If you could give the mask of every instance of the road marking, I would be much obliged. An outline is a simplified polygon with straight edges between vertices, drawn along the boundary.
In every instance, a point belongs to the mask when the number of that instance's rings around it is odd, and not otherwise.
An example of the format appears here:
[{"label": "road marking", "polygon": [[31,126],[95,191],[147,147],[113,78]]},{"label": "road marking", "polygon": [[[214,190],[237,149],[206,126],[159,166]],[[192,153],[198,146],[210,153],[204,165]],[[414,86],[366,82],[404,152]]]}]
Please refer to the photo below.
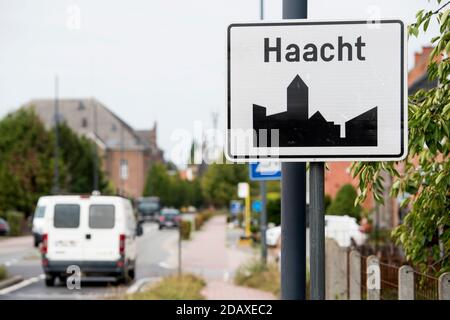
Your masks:
[{"label": "road marking", "polygon": [[30,285],[44,279],[46,275],[42,274],[40,275],[35,277],[29,278],[20,282],[15,285],[0,290],[0,295],[4,295],[20,289]]},{"label": "road marking", "polygon": [[4,263],[4,266],[8,267],[18,262],[18,260],[16,259],[12,259],[7,261]]},{"label": "road marking", "polygon": [[164,262],[159,262],[158,265],[163,268],[168,269],[174,269],[174,267],[163,261]]}]

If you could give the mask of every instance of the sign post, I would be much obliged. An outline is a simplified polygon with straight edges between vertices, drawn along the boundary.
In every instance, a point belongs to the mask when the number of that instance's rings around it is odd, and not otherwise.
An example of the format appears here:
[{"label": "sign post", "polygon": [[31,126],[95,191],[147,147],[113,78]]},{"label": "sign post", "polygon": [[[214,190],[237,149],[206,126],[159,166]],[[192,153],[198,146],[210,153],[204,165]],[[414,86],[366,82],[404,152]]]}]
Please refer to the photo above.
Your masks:
[{"label": "sign post", "polygon": [[[282,186],[281,217],[282,231],[281,240],[282,244],[281,249],[281,298],[287,300],[289,299],[306,300],[306,196],[306,163],[282,163]],[[307,0],[283,0],[283,19],[307,19]]]},{"label": "sign post", "polygon": [[266,186],[266,181],[271,180],[281,180],[281,170],[279,162],[272,161],[270,162],[264,162],[250,163],[249,168],[250,180],[255,181],[259,181],[260,185],[261,203],[260,227],[261,235],[261,259],[263,264],[266,265],[267,261],[267,245],[266,241],[267,221],[267,210],[266,206],[267,202],[266,195],[267,195]]},{"label": "sign post", "polygon": [[[404,23],[399,20],[383,20],[321,21],[299,20],[293,21],[231,24],[228,29],[228,107],[227,158],[232,161],[258,161],[275,160],[282,161],[282,230],[281,279],[283,299],[305,299],[305,213],[306,183],[305,162],[310,162],[311,236],[311,299],[324,299],[324,163],[331,161],[401,161],[407,156],[407,134],[406,35]],[[283,0],[283,19],[307,18],[307,0]]]},{"label": "sign post", "polygon": [[324,216],[325,212],[324,201],[324,162],[310,162],[310,211],[309,215],[310,237],[310,253],[309,257],[310,261],[310,296],[311,300],[325,300],[325,220]]},{"label": "sign post", "polygon": [[244,215],[245,231],[244,235],[243,240],[247,241],[251,239],[251,232],[250,228],[251,224],[251,211],[250,192],[250,188],[248,183],[244,182],[238,184],[238,197],[240,198],[244,198],[245,200],[245,213]]}]

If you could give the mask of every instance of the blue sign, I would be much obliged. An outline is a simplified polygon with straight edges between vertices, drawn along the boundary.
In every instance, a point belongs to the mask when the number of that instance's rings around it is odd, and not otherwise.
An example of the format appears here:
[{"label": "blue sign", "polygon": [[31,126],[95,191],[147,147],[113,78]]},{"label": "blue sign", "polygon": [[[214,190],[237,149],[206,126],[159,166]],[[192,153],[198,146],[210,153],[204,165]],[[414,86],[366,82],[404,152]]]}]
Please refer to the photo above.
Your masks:
[{"label": "blue sign", "polygon": [[265,162],[250,163],[249,168],[250,180],[256,181],[273,180],[281,180],[281,167],[280,162],[269,161]]},{"label": "blue sign", "polygon": [[256,200],[252,202],[252,210],[253,212],[260,213],[262,210],[262,202],[260,200]]},{"label": "blue sign", "polygon": [[243,210],[243,206],[241,202],[236,200],[232,200],[230,204],[230,210],[231,214],[236,215],[242,212]]}]

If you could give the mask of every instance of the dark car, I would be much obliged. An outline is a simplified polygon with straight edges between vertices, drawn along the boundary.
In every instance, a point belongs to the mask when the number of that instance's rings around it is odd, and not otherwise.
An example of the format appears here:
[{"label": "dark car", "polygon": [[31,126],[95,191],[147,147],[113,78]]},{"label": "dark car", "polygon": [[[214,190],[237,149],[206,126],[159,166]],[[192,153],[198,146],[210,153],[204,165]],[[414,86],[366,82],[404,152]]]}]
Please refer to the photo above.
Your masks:
[{"label": "dark car", "polygon": [[165,208],[161,210],[159,217],[159,229],[168,228],[172,228],[170,227],[176,228],[179,226],[180,218],[180,211],[176,209],[166,208]]},{"label": "dark car", "polygon": [[160,199],[157,197],[144,197],[138,199],[136,208],[137,210],[138,219],[140,222],[147,221],[157,221],[157,218],[159,214],[160,208]]},{"label": "dark car", "polygon": [[0,236],[4,236],[8,234],[10,229],[9,226],[9,224],[4,219],[0,218]]}]

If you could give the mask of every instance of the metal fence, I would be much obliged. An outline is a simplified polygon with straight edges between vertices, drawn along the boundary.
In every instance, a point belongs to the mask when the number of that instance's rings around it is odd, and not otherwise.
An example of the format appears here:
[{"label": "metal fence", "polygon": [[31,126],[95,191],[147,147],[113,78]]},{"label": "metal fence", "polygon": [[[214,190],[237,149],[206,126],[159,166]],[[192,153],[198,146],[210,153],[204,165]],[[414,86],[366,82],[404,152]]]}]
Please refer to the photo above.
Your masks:
[{"label": "metal fence", "polygon": [[[383,262],[379,262],[380,272],[380,300],[399,300],[399,270],[402,265],[394,265]],[[412,284],[414,288],[414,300],[439,300],[439,280],[437,277],[419,272],[414,269],[414,283]],[[367,300],[367,260],[368,256],[361,256],[361,269],[360,279],[361,300]]]},{"label": "metal fence", "polygon": [[367,285],[366,287],[367,279],[367,256],[361,256],[361,298],[362,300],[366,300],[367,298]]},{"label": "metal fence", "polygon": [[398,300],[398,283],[399,267],[394,265],[387,264],[382,262],[379,262],[380,268],[381,282],[380,280],[381,287],[380,296],[380,300]]},{"label": "metal fence", "polygon": [[420,273],[414,270],[414,286],[415,300],[437,300],[438,298],[439,279],[433,276]]}]

